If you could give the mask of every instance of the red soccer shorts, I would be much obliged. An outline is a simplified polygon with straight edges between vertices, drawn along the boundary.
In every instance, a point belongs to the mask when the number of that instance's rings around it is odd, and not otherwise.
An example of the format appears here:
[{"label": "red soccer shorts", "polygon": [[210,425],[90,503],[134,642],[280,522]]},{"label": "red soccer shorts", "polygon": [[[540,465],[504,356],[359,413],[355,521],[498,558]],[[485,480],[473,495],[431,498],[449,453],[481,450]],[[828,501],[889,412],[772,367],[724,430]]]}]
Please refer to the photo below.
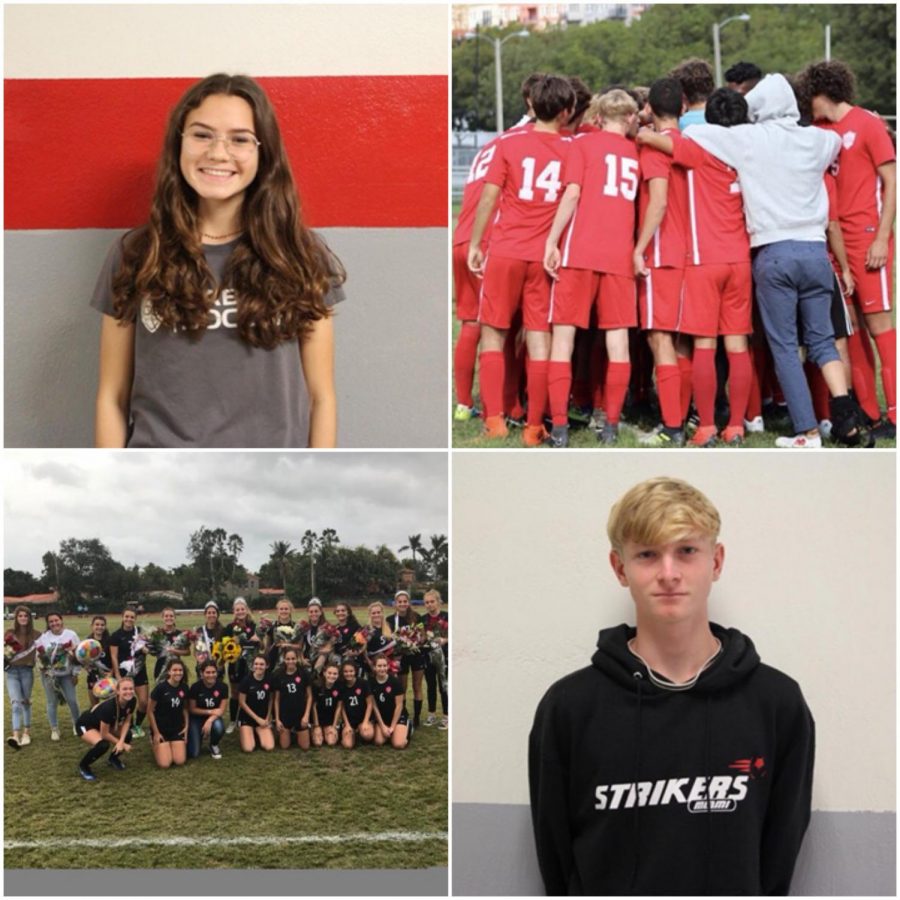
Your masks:
[{"label": "red soccer shorts", "polygon": [[706,264],[686,267],[684,279],[684,300],[679,331],[684,334],[700,337],[715,337],[719,335],[747,335],[752,333],[751,298],[752,294],[751,263],[747,261],[739,263]]},{"label": "red soccer shorts", "polygon": [[458,319],[462,321],[473,321],[477,319],[478,311],[478,296],[481,284],[479,279],[469,270],[467,261],[469,244],[467,242],[453,246],[453,274],[456,302],[456,314]]},{"label": "red soccer shorts", "polygon": [[478,321],[498,329],[508,329],[517,310],[522,307],[524,329],[531,331],[549,331],[550,278],[545,271],[541,262],[527,261],[497,256],[489,254],[486,261],[480,297]]},{"label": "red soccer shorts", "polygon": [[650,268],[647,277],[637,278],[641,329],[675,332],[679,330],[683,295],[684,270],[673,268]]},{"label": "red soccer shorts", "polygon": [[602,330],[634,327],[637,323],[637,311],[634,278],[582,269],[562,268],[559,272],[559,278],[552,287],[550,313],[552,323],[558,325],[574,325],[580,328],[588,328],[592,307],[597,306],[597,327]]},{"label": "red soccer shorts", "polygon": [[873,234],[865,234],[859,237],[852,237],[845,234],[845,242],[848,260],[855,284],[854,300],[858,308],[865,314],[892,310],[892,293],[891,274],[893,270],[894,248],[894,239],[889,240],[888,259],[886,265],[878,270],[870,270],[865,267],[866,254],[874,236]]}]

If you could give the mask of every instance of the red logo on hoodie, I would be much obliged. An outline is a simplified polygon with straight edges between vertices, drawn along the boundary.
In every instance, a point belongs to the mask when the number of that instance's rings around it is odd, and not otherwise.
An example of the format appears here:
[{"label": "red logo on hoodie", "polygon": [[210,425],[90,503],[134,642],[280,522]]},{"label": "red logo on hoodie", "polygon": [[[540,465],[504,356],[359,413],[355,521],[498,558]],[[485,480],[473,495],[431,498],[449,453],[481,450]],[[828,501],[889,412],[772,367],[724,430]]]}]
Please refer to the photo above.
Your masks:
[{"label": "red logo on hoodie", "polygon": [[752,756],[754,757],[738,759],[728,766],[729,768],[739,771],[744,774],[748,774],[753,779],[765,778],[767,774],[765,759],[760,756]]}]

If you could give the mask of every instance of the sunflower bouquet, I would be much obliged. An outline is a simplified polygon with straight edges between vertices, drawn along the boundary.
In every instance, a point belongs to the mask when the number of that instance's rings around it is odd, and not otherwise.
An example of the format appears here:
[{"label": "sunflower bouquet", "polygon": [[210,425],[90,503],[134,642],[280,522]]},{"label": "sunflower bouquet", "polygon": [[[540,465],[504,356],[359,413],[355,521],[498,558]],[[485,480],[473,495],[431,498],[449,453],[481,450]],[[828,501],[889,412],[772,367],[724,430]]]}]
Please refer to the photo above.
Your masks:
[{"label": "sunflower bouquet", "polygon": [[214,642],[211,649],[211,655],[213,659],[220,663],[226,664],[235,662],[241,657],[241,648],[239,643],[232,637],[226,636]]}]

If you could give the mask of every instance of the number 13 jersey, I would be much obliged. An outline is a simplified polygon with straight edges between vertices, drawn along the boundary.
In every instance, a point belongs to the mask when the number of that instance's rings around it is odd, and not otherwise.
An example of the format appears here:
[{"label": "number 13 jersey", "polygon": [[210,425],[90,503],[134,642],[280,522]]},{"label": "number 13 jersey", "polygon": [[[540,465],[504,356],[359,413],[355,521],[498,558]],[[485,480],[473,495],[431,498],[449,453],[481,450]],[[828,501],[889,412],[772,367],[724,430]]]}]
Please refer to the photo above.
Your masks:
[{"label": "number 13 jersey", "polygon": [[573,139],[556,133],[535,130],[509,131],[500,136],[485,181],[501,187],[499,210],[494,222],[489,249],[490,254],[519,260],[541,262],[544,256],[544,245],[562,194],[565,162]]},{"label": "number 13 jersey", "polygon": [[574,138],[567,158],[565,184],[578,184],[581,190],[578,205],[560,241],[562,267],[583,269],[629,277],[633,275],[632,255],[635,241],[636,200],[640,179],[638,155],[634,142],[619,134],[601,131],[583,134]]}]

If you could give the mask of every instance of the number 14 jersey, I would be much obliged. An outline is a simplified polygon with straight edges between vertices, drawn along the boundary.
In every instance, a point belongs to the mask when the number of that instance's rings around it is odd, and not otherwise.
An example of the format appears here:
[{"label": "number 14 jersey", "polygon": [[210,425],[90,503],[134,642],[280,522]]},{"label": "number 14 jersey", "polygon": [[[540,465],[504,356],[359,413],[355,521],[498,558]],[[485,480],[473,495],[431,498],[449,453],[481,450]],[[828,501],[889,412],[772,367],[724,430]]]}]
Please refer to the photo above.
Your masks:
[{"label": "number 14 jersey", "polygon": [[485,181],[501,187],[499,210],[491,235],[489,254],[520,260],[539,262],[543,260],[545,242],[562,194],[565,162],[573,138],[536,130],[509,131],[500,136]]},{"label": "number 14 jersey", "polygon": [[619,134],[601,131],[583,134],[574,138],[567,159],[565,184],[578,184],[581,190],[578,205],[560,243],[562,267],[583,269],[623,276],[634,276],[632,257],[635,239],[636,198],[640,181],[640,173],[637,150],[633,141]]}]

